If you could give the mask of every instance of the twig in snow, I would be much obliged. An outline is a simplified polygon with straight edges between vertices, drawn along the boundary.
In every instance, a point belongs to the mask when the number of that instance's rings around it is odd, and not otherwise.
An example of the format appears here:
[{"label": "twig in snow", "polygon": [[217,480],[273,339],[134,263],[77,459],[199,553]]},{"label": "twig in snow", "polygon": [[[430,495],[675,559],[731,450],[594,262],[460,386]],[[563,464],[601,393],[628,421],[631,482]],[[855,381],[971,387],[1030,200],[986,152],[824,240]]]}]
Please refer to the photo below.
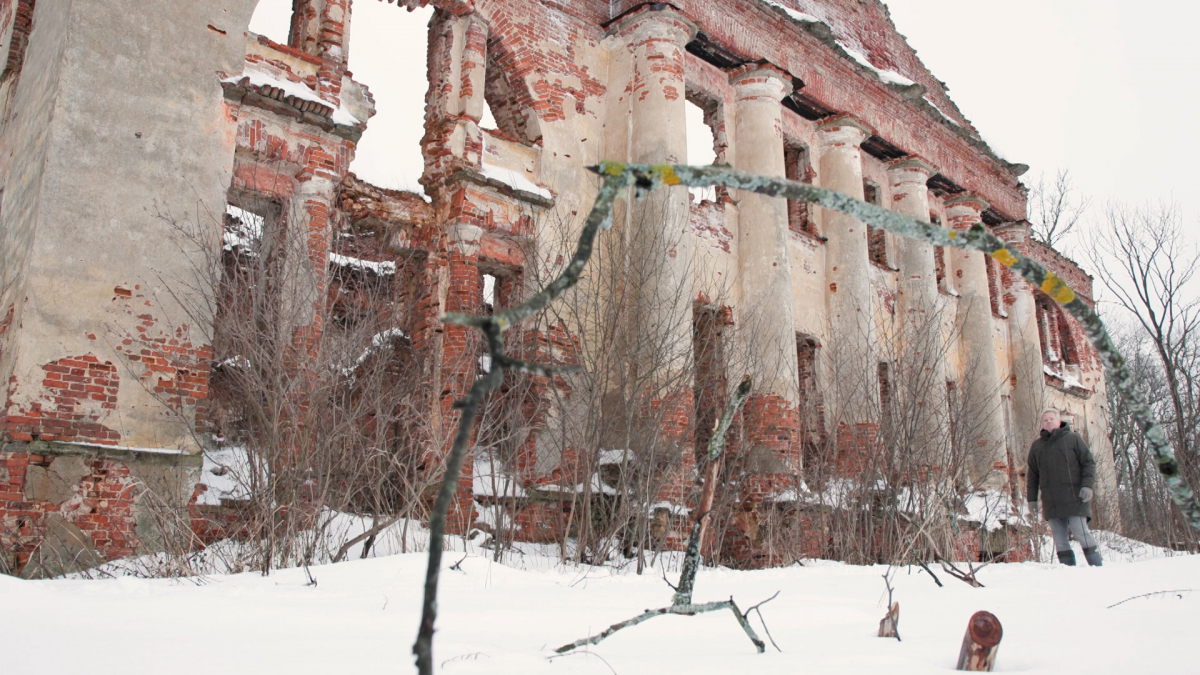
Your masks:
[{"label": "twig in snow", "polygon": [[674,591],[678,591],[678,587],[670,582],[667,578],[665,572],[666,572],[665,567],[661,569],[662,574],[662,578],[665,583]]},{"label": "twig in snow", "polygon": [[[1175,590],[1165,590],[1152,592],[1130,597],[1105,608],[1110,609],[1130,601],[1137,599],[1152,597],[1161,595],[1189,593],[1194,591],[1194,589],[1179,589]],[[1183,599],[1181,594],[1178,598]]]},{"label": "twig in snow", "polygon": [[751,607],[743,613],[743,617],[748,618],[748,614],[752,611],[756,612],[763,626],[765,632],[772,645],[776,648],[776,650],[782,653],[782,651],[774,641],[773,636],[769,633],[769,629],[761,612],[760,607],[766,603],[774,599],[779,595],[780,591],[777,591],[775,594]]},{"label": "twig in snow", "polygon": [[557,654],[549,657],[549,660],[570,656],[575,656],[590,655],[600,659],[610,670],[615,675],[619,675],[615,669],[601,656],[595,652],[585,651],[580,652],[576,652]]},{"label": "twig in snow", "polygon": [[901,640],[898,630],[899,608],[898,603],[893,601],[893,596],[894,590],[890,583],[890,574],[894,572],[894,567],[889,567],[888,571],[882,575],[887,593],[887,599],[888,613],[880,622],[878,637],[895,637],[899,643]]},{"label": "twig in snow", "polygon": [[925,570],[937,585],[939,587],[944,587],[942,583],[929,567],[925,561],[921,559],[918,559],[917,562],[920,567]]},{"label": "twig in snow", "polygon": [[449,567],[450,570],[454,570],[462,572],[465,574],[465,570],[462,570],[461,565],[467,558],[469,554],[465,553],[462,559],[457,562],[453,564]]},{"label": "twig in snow", "polygon": [[971,572],[964,572],[948,561],[938,555],[935,559],[941,566],[946,573],[976,588],[982,588],[983,584],[979,582]]}]

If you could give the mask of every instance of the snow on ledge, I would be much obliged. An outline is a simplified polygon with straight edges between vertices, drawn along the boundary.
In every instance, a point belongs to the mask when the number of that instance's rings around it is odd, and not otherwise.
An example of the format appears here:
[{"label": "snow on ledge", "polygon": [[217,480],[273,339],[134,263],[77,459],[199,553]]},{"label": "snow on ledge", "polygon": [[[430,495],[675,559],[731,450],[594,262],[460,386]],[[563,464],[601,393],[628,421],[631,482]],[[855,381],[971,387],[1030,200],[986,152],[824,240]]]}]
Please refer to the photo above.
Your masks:
[{"label": "snow on ledge", "polygon": [[396,273],[396,266],[395,262],[387,261],[380,262],[368,261],[357,258],[342,255],[331,252],[329,254],[329,262],[334,264],[372,272],[378,275],[391,275]]},{"label": "snow on ledge", "polygon": [[672,503],[668,501],[659,501],[649,506],[648,513],[652,515],[656,511],[661,509],[666,510],[672,515],[679,516],[687,516],[693,509],[689,507]]},{"label": "snow on ledge", "polygon": [[903,86],[912,86],[918,83],[905,76],[892,70],[878,68],[873,64],[869,60],[865,55],[849,46],[843,40],[836,40],[837,44],[860,65],[876,74],[883,83]]},{"label": "snow on ledge", "polygon": [[947,121],[956,127],[962,127],[959,123],[949,116],[927,97],[922,97],[925,102],[927,103]]},{"label": "snow on ledge", "polygon": [[281,89],[287,95],[293,96],[299,99],[317,103],[334,110],[329,118],[336,124],[346,126],[353,126],[362,123],[346,108],[344,102],[335,109],[332,102],[324,100],[314,91],[302,83],[278,78],[270,74],[247,68],[242,74],[225,78],[220,82],[228,84],[237,84],[244,78],[249,78],[249,83],[256,87],[269,86]]},{"label": "snow on ledge", "polygon": [[534,194],[547,200],[552,200],[553,196],[548,189],[539,186],[513,170],[484,162],[482,164],[482,173],[485,178],[499,182],[512,188],[512,189]]},{"label": "snow on ledge", "polygon": [[176,448],[157,448],[133,446],[115,445],[107,445],[98,443],[77,441],[55,441],[60,444],[100,449],[125,451],[134,453],[151,454],[178,455],[185,455],[192,454],[187,451]]},{"label": "snow on ledge", "polygon": [[823,23],[822,20],[810,14],[789,8],[773,0],[763,0],[765,4],[783,11],[791,18],[796,21],[806,23]]}]

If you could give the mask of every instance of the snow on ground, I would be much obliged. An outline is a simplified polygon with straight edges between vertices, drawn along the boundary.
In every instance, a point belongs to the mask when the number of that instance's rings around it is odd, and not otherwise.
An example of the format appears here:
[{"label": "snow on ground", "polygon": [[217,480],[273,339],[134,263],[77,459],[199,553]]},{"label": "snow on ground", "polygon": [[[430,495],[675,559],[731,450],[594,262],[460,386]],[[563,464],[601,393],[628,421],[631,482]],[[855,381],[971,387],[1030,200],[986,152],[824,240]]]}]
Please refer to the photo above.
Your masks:
[{"label": "snow on ground", "polygon": [[[671,592],[656,569],[641,576],[605,568],[567,568],[529,546],[509,564],[492,563],[489,551],[472,551],[456,570],[443,571],[435,661],[438,673],[621,673],[852,673],[901,675],[952,671],[968,617],[978,609],[993,611],[1005,626],[996,672],[1059,673],[1195,672],[1194,659],[1184,647],[1194,641],[1200,609],[1200,589],[1200,556],[1161,557],[1166,552],[1106,534],[1108,560],[1102,569],[1033,563],[988,565],[979,575],[986,588],[977,589],[940,574],[945,587],[937,588],[924,572],[899,568],[893,581],[901,608],[900,641],[874,637],[886,603],[881,566],[861,567],[822,561],[763,571],[701,570],[695,600],[701,602],[734,597],[744,607],[781,592],[761,610],[781,651],[758,655],[728,613],[658,618],[618,633],[586,653],[550,659],[554,648],[670,600]],[[412,672],[409,650],[417,628],[424,554],[407,553],[310,568],[316,587],[297,569],[177,580],[115,579],[27,581],[0,575],[0,630],[7,642],[5,672],[146,674]],[[446,568],[464,558],[462,552],[446,554]],[[1177,592],[1124,601],[1136,595],[1168,590]],[[677,577],[677,557],[670,557],[671,577]]]}]

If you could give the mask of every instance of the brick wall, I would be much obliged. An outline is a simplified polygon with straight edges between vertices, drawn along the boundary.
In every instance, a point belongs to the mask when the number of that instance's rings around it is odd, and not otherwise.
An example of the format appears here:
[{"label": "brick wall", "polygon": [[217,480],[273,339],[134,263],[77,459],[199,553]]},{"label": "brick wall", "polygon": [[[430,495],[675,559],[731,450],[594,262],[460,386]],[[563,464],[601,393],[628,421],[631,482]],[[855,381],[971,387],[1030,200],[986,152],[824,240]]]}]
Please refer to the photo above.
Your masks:
[{"label": "brick wall", "polygon": [[[51,573],[70,567],[65,560],[54,560],[54,555],[76,554],[91,562],[131,555],[137,550],[134,482],[126,465],[116,460],[0,451],[0,549],[11,574],[21,570],[41,549],[41,559],[34,564],[45,565]],[[47,530],[50,526],[64,532],[58,537],[82,537],[81,550],[50,551],[58,542],[47,543]]]}]

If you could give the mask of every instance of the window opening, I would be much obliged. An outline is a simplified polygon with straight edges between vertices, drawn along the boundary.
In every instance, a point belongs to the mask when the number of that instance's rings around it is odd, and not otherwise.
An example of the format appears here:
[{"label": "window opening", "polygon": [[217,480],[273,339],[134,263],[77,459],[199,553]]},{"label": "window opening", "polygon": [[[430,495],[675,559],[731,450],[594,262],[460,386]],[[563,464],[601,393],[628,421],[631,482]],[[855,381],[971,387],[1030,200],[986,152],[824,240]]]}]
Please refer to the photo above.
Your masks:
[{"label": "window opening", "polygon": [[[686,101],[685,120],[687,143],[687,163],[693,165],[711,165],[716,159],[715,146],[716,142],[713,130],[705,121],[705,111],[690,99]],[[688,187],[693,202],[708,201],[716,201],[716,187]]]},{"label": "window opening", "polygon": [[[425,169],[421,143],[424,134],[426,93],[429,87],[426,65],[429,39],[429,22],[434,10],[432,6],[406,12],[391,4],[379,2],[356,2],[353,6],[351,46],[348,65],[356,81],[368,86],[375,102],[376,110],[357,146],[350,168],[359,178],[378,187],[424,193],[419,181]],[[396,45],[403,45],[407,54],[414,55],[401,67],[396,67]]]},{"label": "window opening", "polygon": [[934,259],[935,277],[938,290],[943,293],[949,293],[949,288],[947,282],[945,255],[945,251],[943,247],[939,246],[935,246],[933,251]]},{"label": "window opening", "polygon": [[890,365],[886,362],[880,362],[877,369],[878,375],[879,398],[881,416],[880,414],[881,429],[886,430],[891,429],[892,417],[892,387],[890,375]]},{"label": "window opening", "polygon": [[985,265],[988,283],[989,297],[992,312],[995,316],[1002,317],[1007,316],[1003,306],[1002,295],[1003,285],[1003,281],[999,264],[990,256],[985,256]]},{"label": "window opening", "polygon": [[797,370],[799,390],[799,412],[801,443],[806,465],[810,465],[818,459],[817,452],[822,443],[821,406],[816,373],[818,341],[813,337],[799,332],[796,337],[797,353]]},{"label": "window opening", "polygon": [[[785,177],[790,180],[811,184],[816,175],[811,163],[809,151],[807,147],[797,144],[787,144],[785,148]],[[788,200],[788,221],[790,230],[816,236],[816,227],[812,215],[810,202],[802,200]]]},{"label": "window opening", "polygon": [[[868,226],[868,250],[871,263],[884,268],[890,267],[887,252],[886,230]],[[877,206],[882,206],[880,188],[873,183],[863,181],[864,201]]]},{"label": "window opening", "polygon": [[483,110],[479,124],[480,128],[490,130],[497,130],[498,128],[497,123],[492,111],[490,104],[485,97],[483,104]]},{"label": "window opening", "polygon": [[482,306],[484,313],[490,315],[495,310],[495,297],[496,277],[490,274],[482,274]]}]

